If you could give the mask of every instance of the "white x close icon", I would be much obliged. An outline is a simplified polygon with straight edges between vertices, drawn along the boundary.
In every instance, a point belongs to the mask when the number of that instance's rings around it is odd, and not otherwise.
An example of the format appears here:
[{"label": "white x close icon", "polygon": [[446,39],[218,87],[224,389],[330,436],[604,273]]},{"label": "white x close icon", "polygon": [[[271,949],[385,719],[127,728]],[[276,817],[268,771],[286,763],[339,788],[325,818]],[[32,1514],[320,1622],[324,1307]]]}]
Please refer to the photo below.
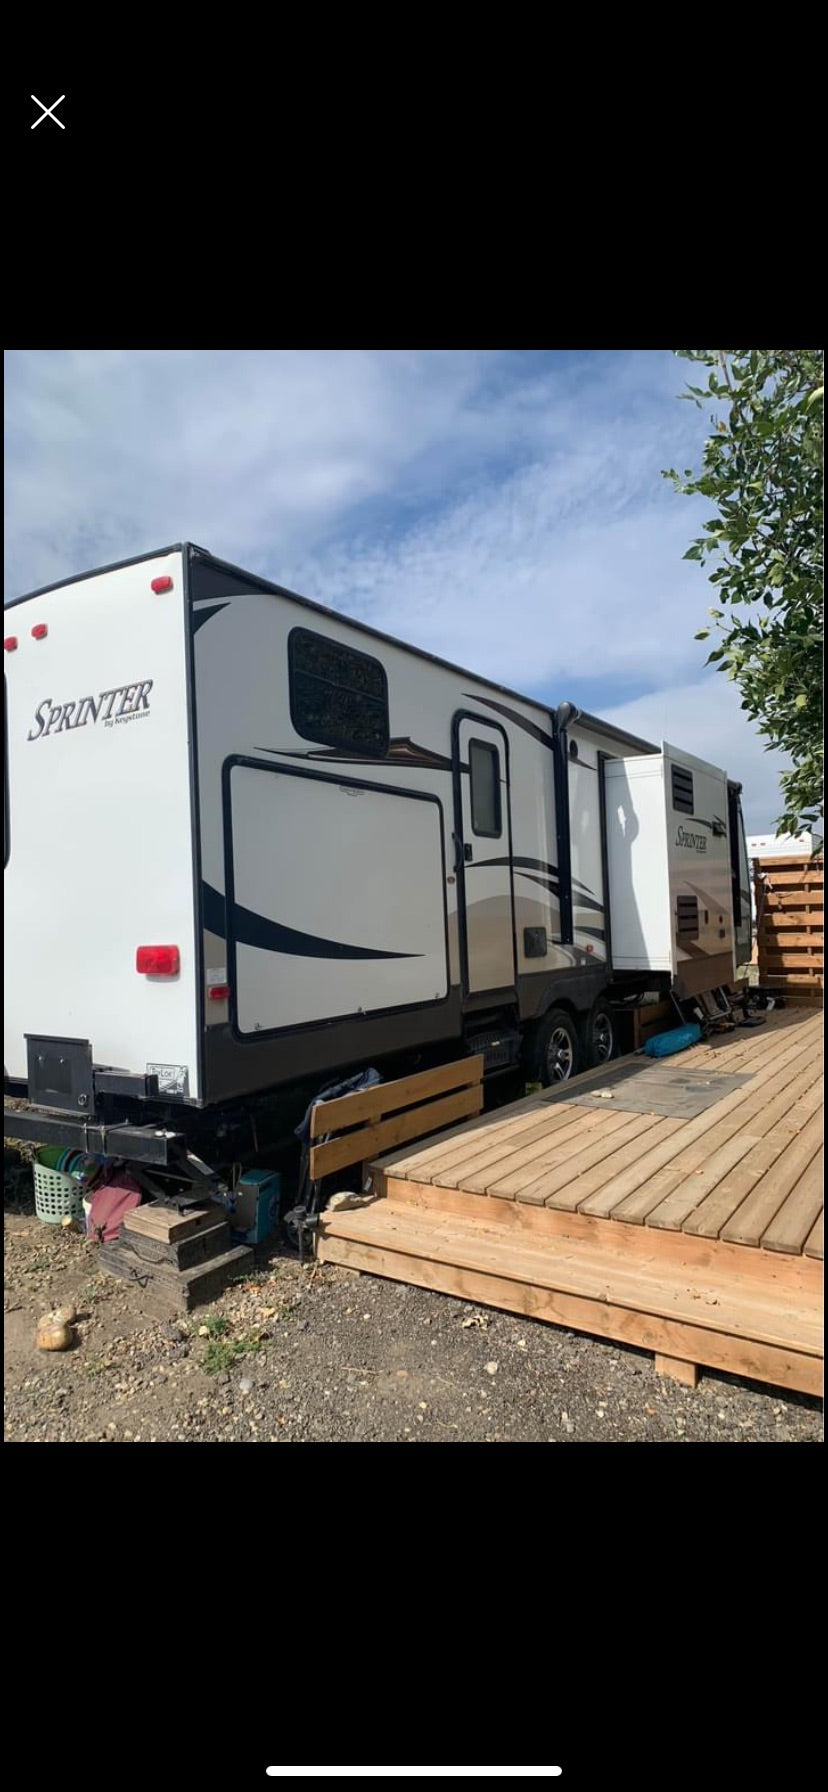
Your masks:
[{"label": "white x close icon", "polygon": [[60,96],[51,107],[47,107],[32,93],[30,97],[41,109],[41,115],[31,126],[32,131],[48,117],[63,131],[66,127],[62,122],[54,116],[55,110],[65,98],[65,94]]}]

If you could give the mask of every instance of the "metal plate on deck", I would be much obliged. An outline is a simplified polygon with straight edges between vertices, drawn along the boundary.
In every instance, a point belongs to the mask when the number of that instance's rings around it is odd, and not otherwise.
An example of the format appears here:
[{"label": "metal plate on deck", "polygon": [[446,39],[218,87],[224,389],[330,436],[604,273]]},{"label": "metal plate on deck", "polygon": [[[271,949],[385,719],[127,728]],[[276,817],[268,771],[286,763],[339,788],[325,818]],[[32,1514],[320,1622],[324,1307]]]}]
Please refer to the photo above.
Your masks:
[{"label": "metal plate on deck", "polygon": [[702,1071],[686,1071],[677,1066],[673,1069],[663,1063],[649,1063],[645,1066],[620,1066],[615,1070],[609,1069],[606,1077],[589,1090],[568,1098],[573,1104],[594,1109],[649,1114],[670,1118],[693,1119],[750,1080],[748,1075],[709,1075]]}]

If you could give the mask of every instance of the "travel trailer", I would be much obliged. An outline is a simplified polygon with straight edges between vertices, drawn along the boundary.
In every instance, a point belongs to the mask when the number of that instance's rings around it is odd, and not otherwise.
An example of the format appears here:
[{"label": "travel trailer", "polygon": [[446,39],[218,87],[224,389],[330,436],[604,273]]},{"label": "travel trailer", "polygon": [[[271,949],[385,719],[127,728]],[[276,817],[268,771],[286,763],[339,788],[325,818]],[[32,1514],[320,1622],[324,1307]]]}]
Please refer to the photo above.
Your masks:
[{"label": "travel trailer", "polygon": [[737,784],[696,756],[626,734],[564,702],[555,711],[182,544],[18,598],[5,612],[5,1091],[32,1104],[6,1112],[6,1133],[165,1166],[198,1147],[232,1162],[272,1114],[363,1068],[435,1063],[482,1052],[488,1073],[520,1065],[545,1084],[611,1057],[624,1008],[649,992],[684,999],[728,985],[750,950],[749,879]]}]

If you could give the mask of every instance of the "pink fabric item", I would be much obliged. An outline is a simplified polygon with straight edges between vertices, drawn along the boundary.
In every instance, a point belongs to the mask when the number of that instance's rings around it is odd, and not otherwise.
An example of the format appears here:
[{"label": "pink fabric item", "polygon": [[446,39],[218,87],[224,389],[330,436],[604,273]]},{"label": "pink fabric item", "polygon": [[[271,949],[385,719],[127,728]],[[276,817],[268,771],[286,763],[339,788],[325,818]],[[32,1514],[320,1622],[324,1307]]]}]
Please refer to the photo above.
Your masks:
[{"label": "pink fabric item", "polygon": [[119,1237],[122,1223],[127,1212],[141,1203],[141,1190],[127,1171],[115,1171],[107,1182],[100,1185],[93,1192],[87,1223],[88,1236],[100,1242],[114,1241]]}]

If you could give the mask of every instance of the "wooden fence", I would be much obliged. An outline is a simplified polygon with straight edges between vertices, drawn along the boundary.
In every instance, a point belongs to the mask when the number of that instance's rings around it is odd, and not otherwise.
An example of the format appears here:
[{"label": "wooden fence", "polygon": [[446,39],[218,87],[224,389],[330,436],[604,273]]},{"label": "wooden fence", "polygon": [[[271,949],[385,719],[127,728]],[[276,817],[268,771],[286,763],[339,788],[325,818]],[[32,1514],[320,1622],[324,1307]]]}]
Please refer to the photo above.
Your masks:
[{"label": "wooden fence", "polygon": [[822,858],[802,857],[765,857],[753,861],[759,977],[761,986],[776,989],[789,1000],[815,1004],[823,1001],[824,942],[824,862]]}]

